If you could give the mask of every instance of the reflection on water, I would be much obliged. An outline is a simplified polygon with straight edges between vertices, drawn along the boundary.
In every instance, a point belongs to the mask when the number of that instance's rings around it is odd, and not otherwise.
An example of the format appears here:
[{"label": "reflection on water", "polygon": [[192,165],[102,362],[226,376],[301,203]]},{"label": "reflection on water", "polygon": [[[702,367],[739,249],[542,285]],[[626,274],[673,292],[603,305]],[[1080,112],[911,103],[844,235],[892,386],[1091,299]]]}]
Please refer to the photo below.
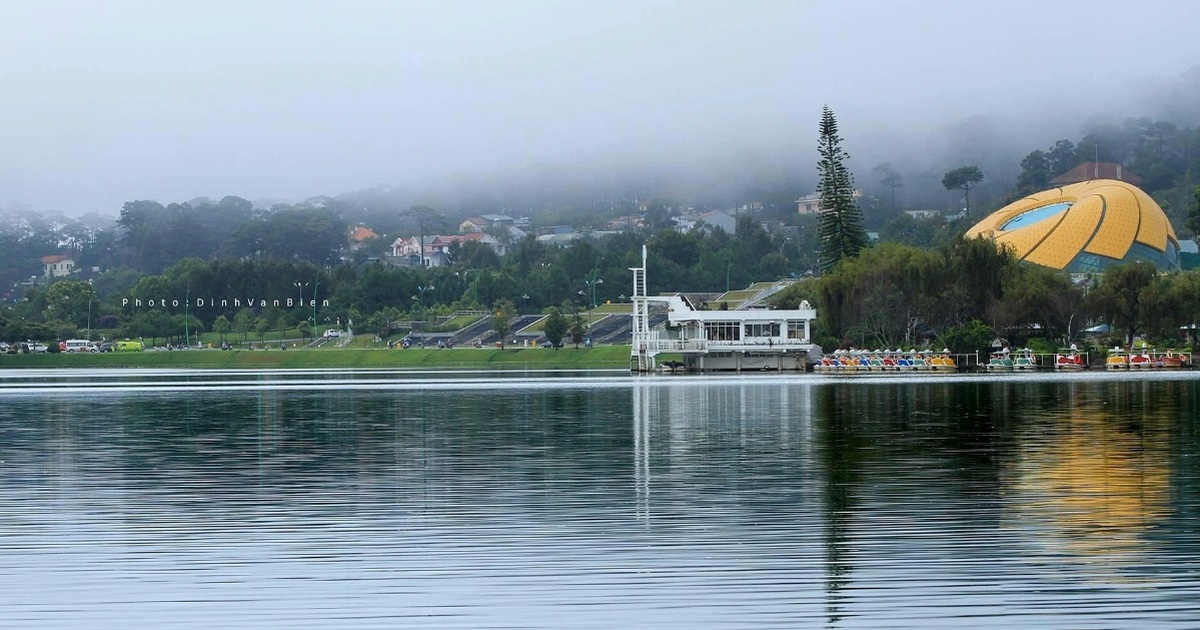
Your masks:
[{"label": "reflection on water", "polygon": [[1200,613],[1197,380],[1190,372],[1158,380],[1089,374],[1062,378],[829,379],[790,375],[660,378],[546,372],[500,375],[393,372],[107,372],[67,373],[0,372],[0,626],[7,627],[596,627],[999,627],[1192,626]]},{"label": "reflection on water", "polygon": [[1076,383],[1057,389],[1062,402],[1038,417],[1031,417],[1018,435],[1018,448],[1014,451],[1006,487],[1018,499],[1008,521],[1037,533],[1037,544],[1029,553],[1073,558],[1091,566],[1138,566],[1158,547],[1151,533],[1170,514],[1171,476],[1170,446],[1172,420],[1180,417],[1179,399],[1187,394],[1178,382],[1154,385],[1144,382],[1115,383],[1101,390]]}]

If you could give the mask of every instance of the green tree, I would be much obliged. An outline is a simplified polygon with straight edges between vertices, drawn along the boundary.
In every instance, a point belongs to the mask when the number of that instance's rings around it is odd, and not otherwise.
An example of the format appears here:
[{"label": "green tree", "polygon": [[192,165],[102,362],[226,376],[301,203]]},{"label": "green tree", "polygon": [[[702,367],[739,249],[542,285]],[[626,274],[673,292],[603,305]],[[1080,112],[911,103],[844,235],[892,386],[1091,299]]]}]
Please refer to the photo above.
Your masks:
[{"label": "green tree", "polygon": [[581,343],[585,340],[588,330],[587,324],[582,316],[579,312],[575,312],[572,316],[568,332],[571,340],[577,350]]},{"label": "green tree", "polygon": [[266,316],[259,316],[255,322],[254,326],[254,330],[256,333],[260,342],[261,343],[265,342],[265,336],[272,328],[271,323]]},{"label": "green tree", "polygon": [[1049,186],[1050,179],[1054,176],[1051,172],[1050,162],[1046,152],[1039,150],[1035,150],[1028,154],[1020,163],[1022,170],[1017,180],[1015,196],[1022,196],[1045,189]]},{"label": "green tree", "polygon": [[548,314],[544,326],[544,332],[549,342],[556,348],[560,346],[567,333],[568,325],[567,319],[557,307],[552,307],[548,310]]},{"label": "green tree", "polygon": [[1066,139],[1060,139],[1046,152],[1047,167],[1050,180],[1065,173],[1078,164],[1075,145],[1070,141]]},{"label": "green tree", "polygon": [[941,339],[943,346],[955,353],[967,354],[981,352],[987,352],[993,337],[992,329],[978,320],[972,320],[966,323],[949,328],[943,335]]},{"label": "green tree", "polygon": [[817,168],[819,176],[817,193],[820,197],[819,234],[822,242],[821,271],[828,271],[844,258],[852,258],[867,245],[867,237],[862,225],[862,216],[854,197],[853,177],[843,162],[850,157],[842,148],[836,119],[831,109],[826,105],[823,110],[819,128],[820,135],[818,149],[820,157]]},{"label": "green tree", "polygon": [[236,313],[233,322],[233,329],[242,335],[243,344],[245,343],[249,334],[254,328],[254,323],[255,317],[252,311],[247,308],[243,308]]},{"label": "green tree", "polygon": [[1132,344],[1141,324],[1143,293],[1154,282],[1157,272],[1152,264],[1138,262],[1107,268],[1097,289],[1091,292],[1089,296],[1095,306],[1095,310],[1103,315],[1114,328],[1123,330],[1126,343]]},{"label": "green tree", "polygon": [[959,189],[964,191],[964,200],[965,216],[970,217],[969,193],[970,189],[975,187],[983,178],[983,174],[979,167],[967,165],[949,171],[945,174],[942,180],[942,184],[946,190],[952,190]]},{"label": "green tree", "polygon": [[297,325],[298,332],[306,342],[312,335],[312,324],[306,319],[301,319]]},{"label": "green tree", "polygon": [[1186,227],[1193,232],[1193,240],[1200,242],[1200,185],[1193,189],[1194,204],[1191,206],[1186,223]]},{"label": "green tree", "polygon": [[220,337],[220,341],[224,343],[226,339],[226,335],[233,330],[233,324],[222,314],[215,319],[213,325],[213,331],[218,333]]},{"label": "green tree", "polygon": [[93,287],[88,282],[77,280],[61,280],[49,286],[45,292],[45,319],[49,321],[55,320],[69,323],[79,327],[85,326],[89,315],[90,308],[96,297]]},{"label": "green tree", "polygon": [[501,349],[505,347],[506,340],[509,333],[511,324],[517,315],[515,307],[511,301],[506,299],[503,299],[496,303],[491,322],[491,329],[499,335],[500,339]]},{"label": "green tree", "polygon": [[894,215],[897,209],[896,202],[896,190],[904,187],[903,179],[899,173],[892,166],[889,162],[884,162],[874,167],[873,171],[878,175],[883,186],[891,190],[891,210]]}]

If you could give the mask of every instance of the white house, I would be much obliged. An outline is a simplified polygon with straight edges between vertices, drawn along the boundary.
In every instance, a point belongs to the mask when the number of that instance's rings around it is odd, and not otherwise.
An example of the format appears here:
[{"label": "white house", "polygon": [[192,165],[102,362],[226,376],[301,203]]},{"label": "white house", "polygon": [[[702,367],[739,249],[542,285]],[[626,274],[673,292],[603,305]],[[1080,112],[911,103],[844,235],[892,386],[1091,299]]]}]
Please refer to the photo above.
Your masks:
[{"label": "white house", "polygon": [[686,232],[706,226],[710,228],[719,227],[728,234],[735,234],[737,219],[723,211],[708,211],[710,212],[694,213],[672,218],[678,225],[678,231]]},{"label": "white house", "polygon": [[64,277],[74,272],[76,268],[76,263],[72,257],[65,255],[42,256],[41,261],[44,266],[44,277],[51,278]]},{"label": "white house", "polygon": [[480,232],[473,232],[468,234],[448,235],[425,235],[422,249],[422,241],[420,236],[405,237],[397,238],[392,245],[392,257],[399,259],[411,259],[420,254],[423,266],[436,267],[451,264],[450,250],[455,243],[477,242],[486,245],[501,256],[506,254],[506,248],[498,239],[488,234]]}]

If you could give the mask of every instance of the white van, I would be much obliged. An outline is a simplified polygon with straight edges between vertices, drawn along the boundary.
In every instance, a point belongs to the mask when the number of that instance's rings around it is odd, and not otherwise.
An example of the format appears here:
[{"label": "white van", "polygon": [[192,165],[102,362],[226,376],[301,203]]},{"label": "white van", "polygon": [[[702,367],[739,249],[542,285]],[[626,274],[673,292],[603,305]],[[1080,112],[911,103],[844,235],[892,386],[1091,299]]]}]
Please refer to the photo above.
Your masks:
[{"label": "white van", "polygon": [[75,339],[71,339],[65,341],[65,352],[98,352],[98,347],[89,340]]}]

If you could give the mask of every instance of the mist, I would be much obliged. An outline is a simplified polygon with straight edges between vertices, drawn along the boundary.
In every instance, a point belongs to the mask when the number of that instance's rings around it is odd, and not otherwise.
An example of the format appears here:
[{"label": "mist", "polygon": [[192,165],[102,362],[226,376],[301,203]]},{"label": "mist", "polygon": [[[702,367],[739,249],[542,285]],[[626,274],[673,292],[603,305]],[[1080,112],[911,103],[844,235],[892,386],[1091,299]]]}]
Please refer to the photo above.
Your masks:
[{"label": "mist", "polygon": [[871,181],[870,167],[885,160],[916,179],[977,162],[992,179],[1013,174],[1025,152],[1074,136],[1090,121],[1152,115],[1191,125],[1199,118],[1200,42],[1193,32],[1200,6],[1188,1],[1143,3],[1131,12],[1127,3],[1097,1],[974,3],[951,2],[729,2],[619,0],[584,4],[545,1],[404,3],[211,2],[185,9],[158,2],[14,3],[0,26],[0,76],[6,97],[0,100],[0,205],[77,215],[91,210],[114,215],[130,199],[180,200],[236,195],[255,200],[294,200],[381,187],[410,197],[533,207],[556,194],[594,202],[634,196],[666,196],[688,203],[732,203],[765,186],[802,191],[815,183],[816,129],[821,106],[834,108],[858,181]]}]

